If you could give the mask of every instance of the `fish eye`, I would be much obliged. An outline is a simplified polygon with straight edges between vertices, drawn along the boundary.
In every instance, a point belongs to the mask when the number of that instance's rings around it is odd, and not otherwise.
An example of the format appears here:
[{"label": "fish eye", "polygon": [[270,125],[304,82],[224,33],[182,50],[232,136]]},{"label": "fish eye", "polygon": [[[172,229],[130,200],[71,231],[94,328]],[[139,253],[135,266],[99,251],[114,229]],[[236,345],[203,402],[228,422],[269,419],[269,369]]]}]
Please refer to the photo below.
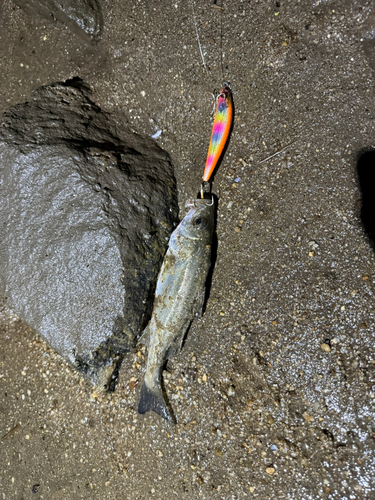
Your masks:
[{"label": "fish eye", "polygon": [[198,229],[202,229],[206,227],[207,223],[206,219],[200,216],[197,216],[193,221],[194,227],[196,227]]}]

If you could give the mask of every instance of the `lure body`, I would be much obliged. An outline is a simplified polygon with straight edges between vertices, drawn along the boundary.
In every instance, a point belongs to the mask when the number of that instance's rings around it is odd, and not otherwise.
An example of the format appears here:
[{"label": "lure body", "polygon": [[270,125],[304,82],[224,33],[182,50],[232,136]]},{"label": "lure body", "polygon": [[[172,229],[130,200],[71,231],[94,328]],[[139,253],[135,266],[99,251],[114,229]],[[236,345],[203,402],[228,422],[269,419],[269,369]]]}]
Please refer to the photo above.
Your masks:
[{"label": "lure body", "polygon": [[233,107],[232,92],[228,85],[225,85],[218,97],[215,110],[215,114],[210,142],[206,162],[203,177],[203,182],[209,182],[213,172],[218,163],[228,139],[231,128],[233,116]]}]

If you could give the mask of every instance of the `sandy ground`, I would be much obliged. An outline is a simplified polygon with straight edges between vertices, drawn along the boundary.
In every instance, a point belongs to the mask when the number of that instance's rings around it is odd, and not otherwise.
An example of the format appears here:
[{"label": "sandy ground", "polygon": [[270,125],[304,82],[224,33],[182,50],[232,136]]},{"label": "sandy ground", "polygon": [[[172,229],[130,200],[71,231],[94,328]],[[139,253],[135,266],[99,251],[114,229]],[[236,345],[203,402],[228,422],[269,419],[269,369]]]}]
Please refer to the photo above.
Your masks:
[{"label": "sandy ground", "polygon": [[[93,100],[146,136],[162,131],[157,142],[173,156],[181,206],[199,187],[211,129],[212,96],[226,79],[233,87],[236,112],[231,142],[212,188],[219,198],[217,231],[218,247],[210,295],[204,317],[193,324],[181,353],[169,365],[165,385],[179,424],[174,427],[153,414],[140,417],[136,412],[140,383],[144,372],[146,351],[140,350],[125,358],[116,392],[101,396],[39,337],[2,305],[0,337],[0,499],[142,499],[146,498],[261,499],[371,499],[375,488],[374,473],[375,358],[374,351],[374,251],[360,221],[361,195],[356,171],[359,154],[374,147],[374,61],[373,52],[374,2],[368,1],[222,1],[222,9],[208,1],[103,1],[104,30],[102,40],[92,47],[67,29],[27,15],[8,0],[0,6],[0,111],[28,99],[32,88],[80,75],[93,89]],[[197,38],[197,29],[206,67],[202,63]]]}]

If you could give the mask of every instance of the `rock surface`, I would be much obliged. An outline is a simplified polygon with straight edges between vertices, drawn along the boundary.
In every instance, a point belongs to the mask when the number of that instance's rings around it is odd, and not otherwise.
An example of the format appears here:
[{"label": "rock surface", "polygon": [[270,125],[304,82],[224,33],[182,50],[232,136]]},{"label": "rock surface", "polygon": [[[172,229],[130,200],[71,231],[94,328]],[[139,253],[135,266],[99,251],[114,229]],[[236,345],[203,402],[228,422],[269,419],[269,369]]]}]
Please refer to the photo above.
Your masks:
[{"label": "rock surface", "polygon": [[129,351],[148,319],[155,281],[169,236],[177,217],[176,192],[172,166],[166,153],[153,143],[127,130],[118,131],[113,121],[90,100],[90,91],[79,78],[63,83],[43,87],[34,92],[29,102],[14,107],[3,115],[0,131],[0,220],[2,237],[0,243],[0,295],[6,295],[11,308],[48,341],[50,345],[98,384],[104,383],[112,373],[122,353]]},{"label": "rock surface", "polygon": [[101,9],[101,5],[99,0],[66,0],[62,1],[56,0],[15,0],[16,4],[33,16],[35,12],[49,21],[58,23],[67,26],[79,35],[87,36],[94,40],[96,40],[101,37],[103,25],[103,19]]}]

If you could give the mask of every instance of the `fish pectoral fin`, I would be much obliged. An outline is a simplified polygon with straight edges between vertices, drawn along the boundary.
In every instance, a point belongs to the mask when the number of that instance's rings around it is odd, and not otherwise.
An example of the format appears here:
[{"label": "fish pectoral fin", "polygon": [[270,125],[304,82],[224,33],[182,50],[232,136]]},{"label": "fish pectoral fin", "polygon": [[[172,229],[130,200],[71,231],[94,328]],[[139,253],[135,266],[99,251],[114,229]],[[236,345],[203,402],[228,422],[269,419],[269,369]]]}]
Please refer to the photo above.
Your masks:
[{"label": "fish pectoral fin", "polygon": [[188,331],[190,327],[192,321],[191,320],[189,321],[185,321],[181,329],[184,333],[176,337],[173,342],[172,341],[170,345],[167,352],[166,359],[169,359],[177,354],[181,351]]},{"label": "fish pectoral fin", "polygon": [[172,342],[169,347],[167,352],[166,359],[169,359],[177,354],[181,349],[183,341],[183,338],[181,342],[176,341]]},{"label": "fish pectoral fin", "polygon": [[144,381],[141,390],[140,398],[138,408],[138,412],[143,415],[149,411],[153,411],[158,414],[163,418],[168,421],[175,424],[176,420],[170,411],[168,407],[165,399],[163,393],[161,385],[154,387],[150,388]]},{"label": "fish pectoral fin", "polygon": [[137,343],[137,344],[141,344],[147,346],[145,347],[149,348],[151,332],[150,323],[149,323],[143,332]]}]

